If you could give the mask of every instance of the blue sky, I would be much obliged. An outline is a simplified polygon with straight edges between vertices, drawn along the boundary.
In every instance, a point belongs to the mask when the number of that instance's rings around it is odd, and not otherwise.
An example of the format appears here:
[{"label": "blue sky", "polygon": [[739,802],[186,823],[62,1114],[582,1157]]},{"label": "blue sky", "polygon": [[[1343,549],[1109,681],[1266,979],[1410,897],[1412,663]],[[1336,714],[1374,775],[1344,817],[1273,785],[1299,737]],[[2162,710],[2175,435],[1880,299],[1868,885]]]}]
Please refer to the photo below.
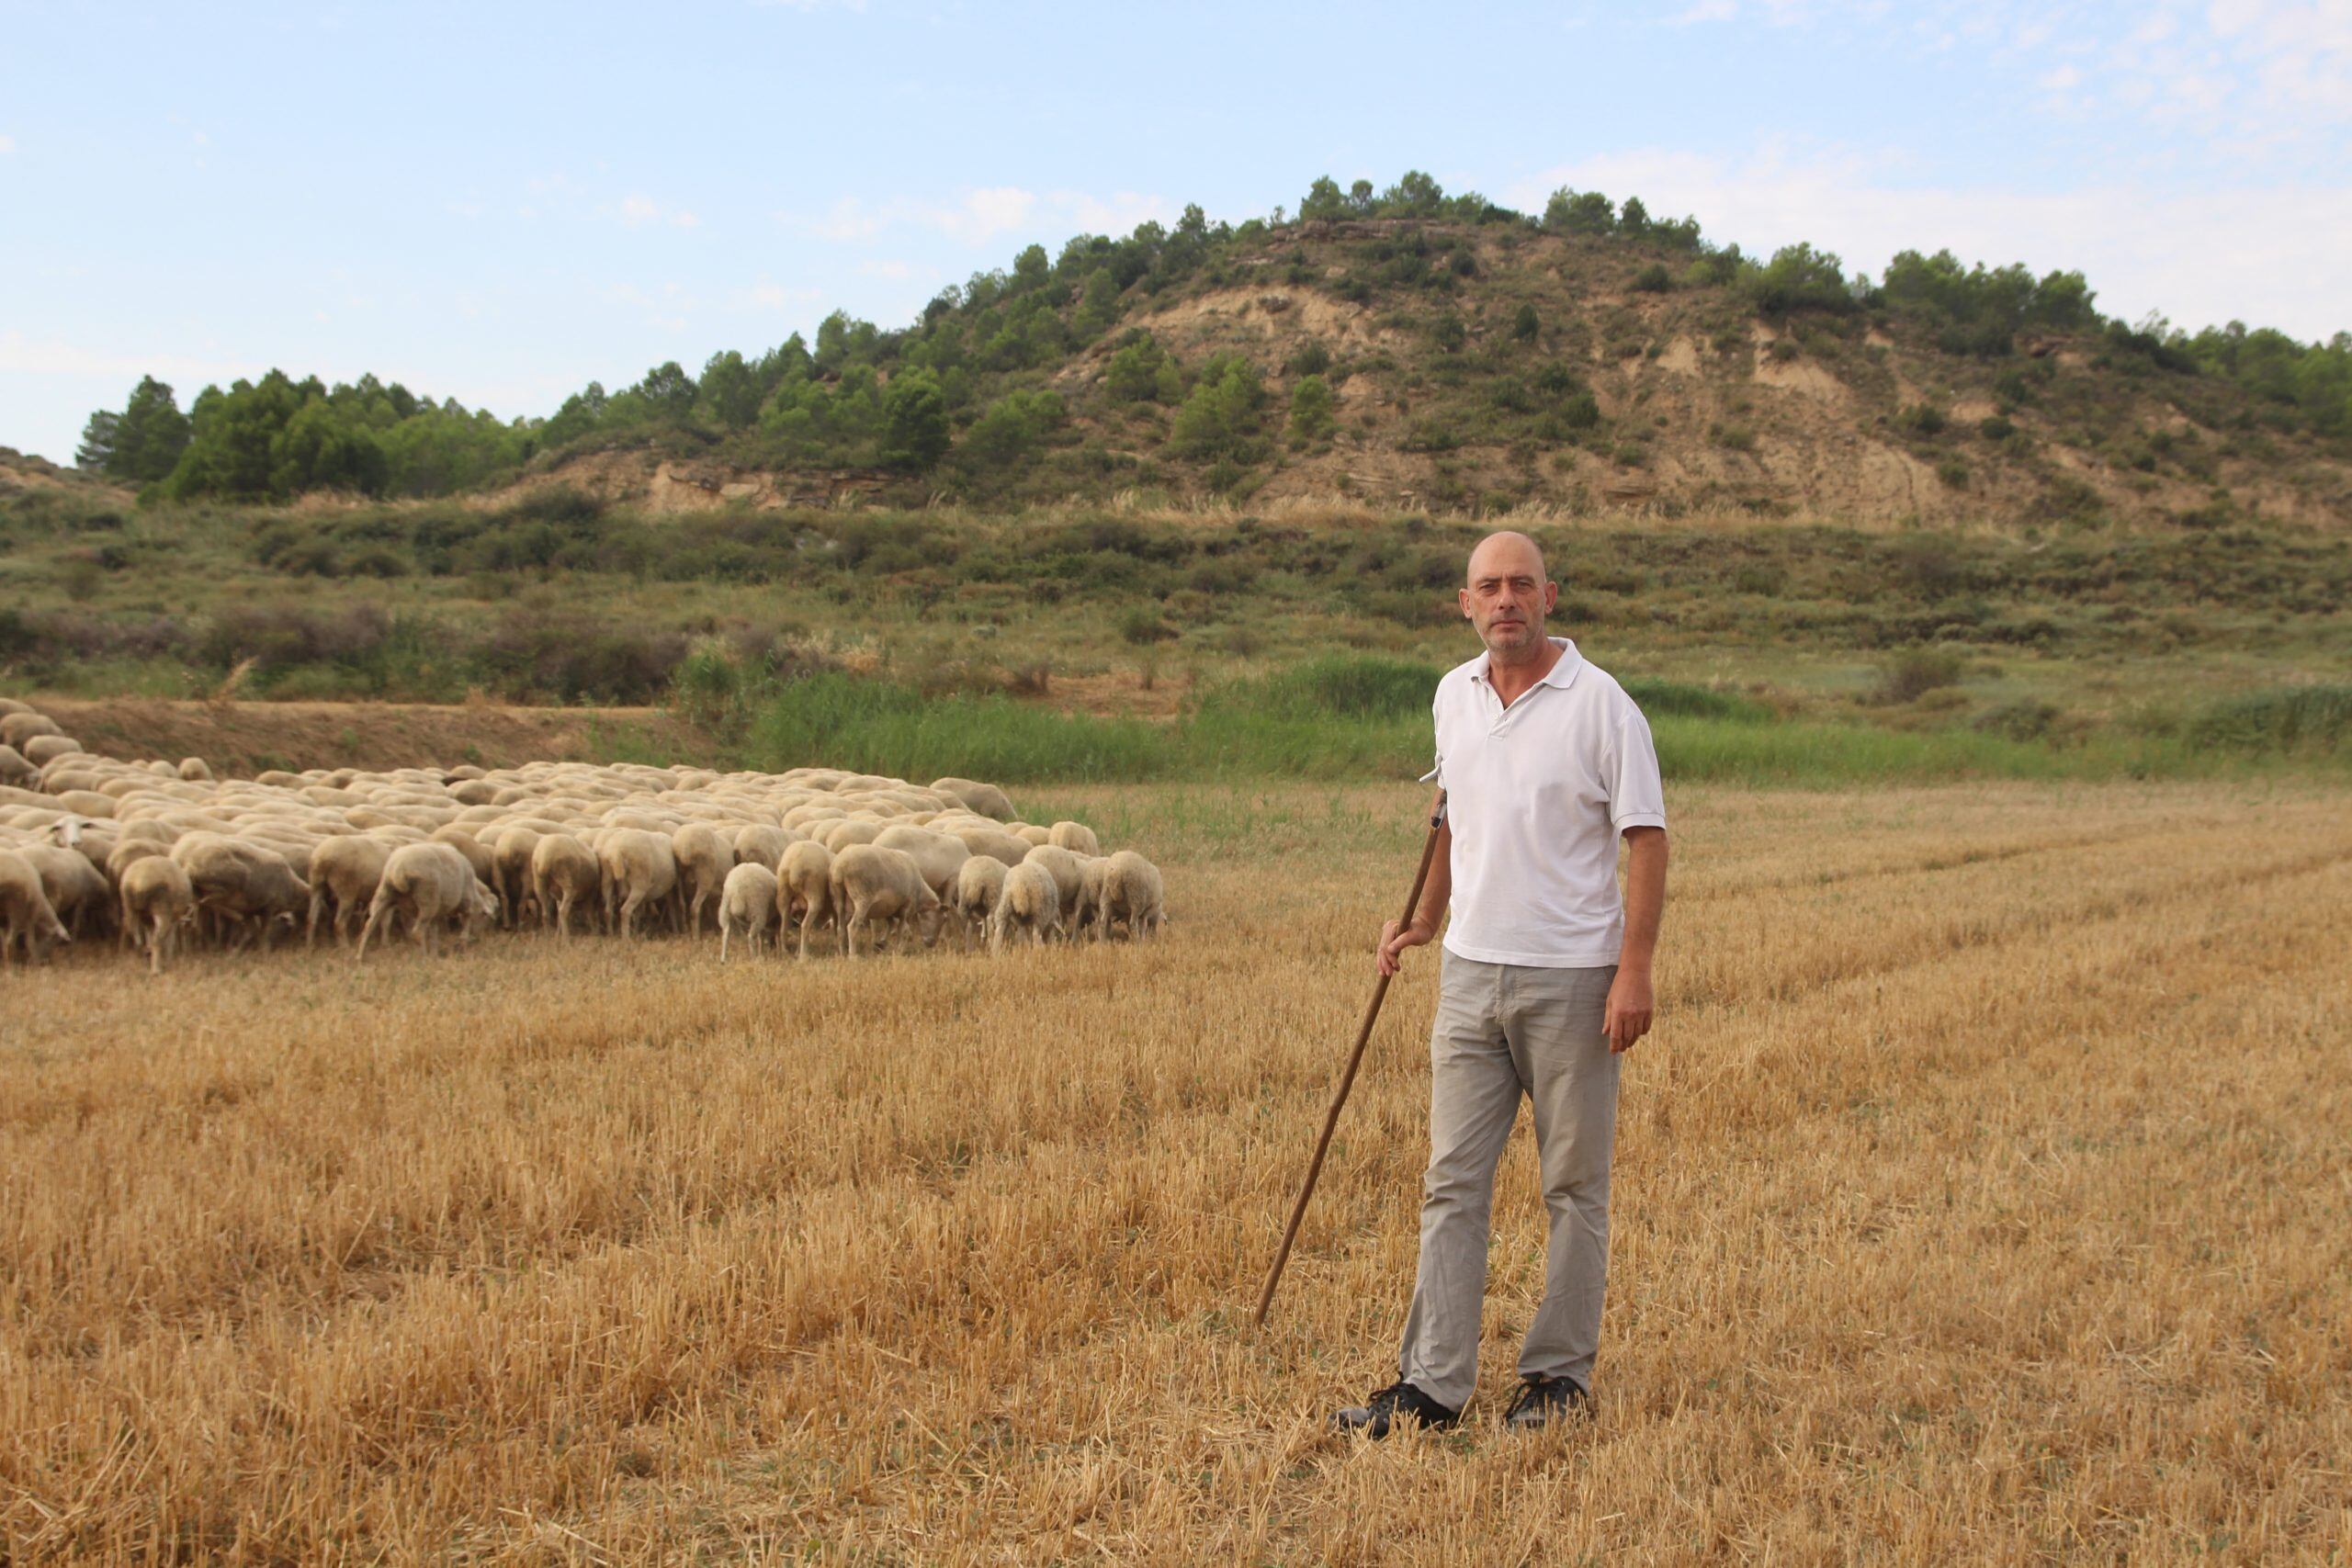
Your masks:
[{"label": "blue sky", "polygon": [[1006,263],[1021,245],[1174,218],[1188,200],[1236,221],[1295,201],[1317,174],[1387,183],[1411,166],[1524,208],[1561,183],[1629,195],[1752,249],[1808,238],[1873,271],[1903,246],[2086,271],[2109,311],[2197,325],[2234,318],[2323,338],[2352,321],[2352,0],[2239,0],[2128,6],[1834,0],[1675,0],[1670,5],[1067,6],[862,0],[608,5],[33,5],[0,4],[0,443],[69,461],[83,421],[153,370],[181,390],[277,367],[341,380],[368,370],[505,414],[546,413],[590,378],[624,385],[661,360],[765,347],[836,307],[899,325],[943,285]]}]

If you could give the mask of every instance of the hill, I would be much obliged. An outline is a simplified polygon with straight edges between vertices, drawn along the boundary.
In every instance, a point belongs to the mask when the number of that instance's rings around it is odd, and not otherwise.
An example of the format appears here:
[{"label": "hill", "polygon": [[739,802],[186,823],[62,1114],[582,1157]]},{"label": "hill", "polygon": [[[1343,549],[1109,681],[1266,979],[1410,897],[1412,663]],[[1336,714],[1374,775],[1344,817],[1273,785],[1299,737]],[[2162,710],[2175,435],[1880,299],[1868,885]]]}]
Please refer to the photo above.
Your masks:
[{"label": "hill", "polygon": [[1796,244],[1764,261],[1705,243],[1693,220],[1654,220],[1640,202],[1562,191],[1542,216],[1518,215],[1411,175],[1384,195],[1318,181],[1298,216],[1211,226],[1194,207],[1172,230],[1148,223],[1124,240],[1085,235],[942,292],[910,327],[888,332],[841,314],[758,357],[723,352],[695,375],[671,363],[616,393],[592,384],[547,421],[503,421],[368,379],[334,389],[282,376],[205,392],[183,417],[169,389],[146,381],[122,413],[95,415],[86,462],[169,496],[271,502],[322,490],[389,497],[570,488],[662,511],[955,500],[988,508],[1151,491],[1168,499],[1344,496],[1374,506],[1477,512],[1533,504],[1575,511],[1802,515],[1866,525],[1908,521],[2212,525],[2248,518],[2334,528],[2352,520],[2352,336],[2312,346],[2236,324],[2195,335],[2102,318],[2086,279],[1905,253],[1877,279],[1847,276],[1838,258]]}]

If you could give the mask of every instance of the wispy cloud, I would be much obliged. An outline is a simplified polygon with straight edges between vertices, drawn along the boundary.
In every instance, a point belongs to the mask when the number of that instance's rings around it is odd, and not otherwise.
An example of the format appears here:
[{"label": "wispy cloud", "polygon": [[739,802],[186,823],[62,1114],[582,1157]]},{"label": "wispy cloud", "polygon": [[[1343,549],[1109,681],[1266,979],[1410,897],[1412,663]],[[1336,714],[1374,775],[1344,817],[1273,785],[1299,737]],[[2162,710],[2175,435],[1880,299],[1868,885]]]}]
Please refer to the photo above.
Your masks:
[{"label": "wispy cloud", "polygon": [[2313,144],[2316,133],[2352,125],[2352,0],[2159,0],[2142,6],[2112,7],[2061,0],[1922,0],[1892,13],[1882,0],[1696,0],[1665,20],[1680,27],[1758,21],[1783,26],[1837,23],[1883,29],[1899,16],[1918,42],[1934,51],[1971,47],[2057,96],[2053,107],[2105,109],[2143,118],[2153,125],[2228,139],[2220,150],[2243,160],[2292,143]]},{"label": "wispy cloud", "polygon": [[641,193],[631,193],[619,202],[615,213],[624,225],[634,228],[658,224],[682,228],[698,227],[699,219],[693,211],[682,209],[667,209]]},{"label": "wispy cloud", "polygon": [[0,156],[13,154],[17,149],[16,141],[12,136],[5,134],[0,134]]},{"label": "wispy cloud", "polygon": [[1069,189],[1041,194],[1017,186],[972,188],[947,202],[926,202],[901,198],[876,206],[843,197],[820,215],[777,214],[779,220],[813,238],[838,243],[865,243],[901,225],[931,229],[968,245],[983,245],[1010,233],[1050,229],[1057,233],[1073,227],[1098,232],[1125,232],[1145,220],[1166,220],[1172,213],[1166,198],[1122,191],[1104,198]]},{"label": "wispy cloud", "polygon": [[1555,168],[1508,191],[1511,204],[1539,211],[1549,190],[1563,185],[1642,197],[1653,213],[1697,213],[1716,242],[1736,241],[1754,254],[1803,239],[1841,254],[1850,269],[1878,270],[1897,250],[1951,248],[1965,261],[2084,271],[2107,311],[2133,318],[2154,308],[2192,327],[2245,316],[2313,339],[2352,326],[2352,305],[2342,284],[2343,258],[2352,253],[2352,184],[2304,184],[2287,188],[2165,189],[2125,181],[2055,192],[1927,184],[1904,161],[1838,148],[1799,149],[1782,145],[1736,161],[1661,150],[1598,156]]},{"label": "wispy cloud", "polygon": [[36,340],[17,330],[0,333],[0,371],[16,374],[111,378],[129,382],[152,374],[168,381],[196,384],[264,375],[267,367],[251,363],[171,353],[126,355],[51,339]]}]

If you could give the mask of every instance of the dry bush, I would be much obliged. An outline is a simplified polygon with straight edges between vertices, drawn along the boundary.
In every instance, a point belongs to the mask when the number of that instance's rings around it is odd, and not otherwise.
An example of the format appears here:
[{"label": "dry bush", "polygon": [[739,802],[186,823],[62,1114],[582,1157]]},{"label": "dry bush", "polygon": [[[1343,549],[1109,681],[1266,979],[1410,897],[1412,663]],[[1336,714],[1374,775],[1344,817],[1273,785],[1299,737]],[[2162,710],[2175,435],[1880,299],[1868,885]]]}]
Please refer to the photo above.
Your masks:
[{"label": "dry bush", "polygon": [[2352,1451],[2347,1037],[2352,1021],[2352,816],[2341,796],[2288,789],[2025,786],[1845,795],[1681,793],[1658,1030],[1628,1064],[1618,1145],[1614,1268],[1592,1426],[1516,1440],[1492,1427],[1541,1279],[1542,1212],[1524,1133],[1504,1161],[1481,1393],[1464,1432],[1368,1446],[1326,1436],[1324,1412],[1388,1377],[1412,1270],[1434,955],[1413,954],[1359,1087],[1268,1330],[1247,1314],[1369,976],[1368,942],[1408,876],[1420,797],[1402,789],[1064,791],[1060,801],[1153,846],[1184,897],[1163,945],[718,968],[705,949],[499,938],[454,963],[205,956],[140,986],[100,953],[2,982],[0,1558],[589,1562],[820,1556],[872,1561],[2223,1561],[2341,1560],[2352,1542],[2342,1455]]}]

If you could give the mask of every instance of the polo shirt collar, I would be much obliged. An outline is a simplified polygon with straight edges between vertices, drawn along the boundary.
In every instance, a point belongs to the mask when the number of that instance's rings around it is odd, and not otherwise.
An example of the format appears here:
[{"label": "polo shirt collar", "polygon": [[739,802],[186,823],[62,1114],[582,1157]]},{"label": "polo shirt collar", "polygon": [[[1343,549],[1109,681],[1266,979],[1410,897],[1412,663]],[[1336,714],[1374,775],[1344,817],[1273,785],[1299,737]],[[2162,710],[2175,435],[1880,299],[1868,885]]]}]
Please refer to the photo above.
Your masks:
[{"label": "polo shirt collar", "polygon": [[[1553,637],[1546,639],[1563,652],[1551,670],[1537,684],[1566,688],[1571,685],[1584,662],[1573,641],[1567,637]],[[1471,671],[1471,680],[1481,684],[1490,684],[1488,679],[1491,656],[1490,652],[1481,652]]]}]

